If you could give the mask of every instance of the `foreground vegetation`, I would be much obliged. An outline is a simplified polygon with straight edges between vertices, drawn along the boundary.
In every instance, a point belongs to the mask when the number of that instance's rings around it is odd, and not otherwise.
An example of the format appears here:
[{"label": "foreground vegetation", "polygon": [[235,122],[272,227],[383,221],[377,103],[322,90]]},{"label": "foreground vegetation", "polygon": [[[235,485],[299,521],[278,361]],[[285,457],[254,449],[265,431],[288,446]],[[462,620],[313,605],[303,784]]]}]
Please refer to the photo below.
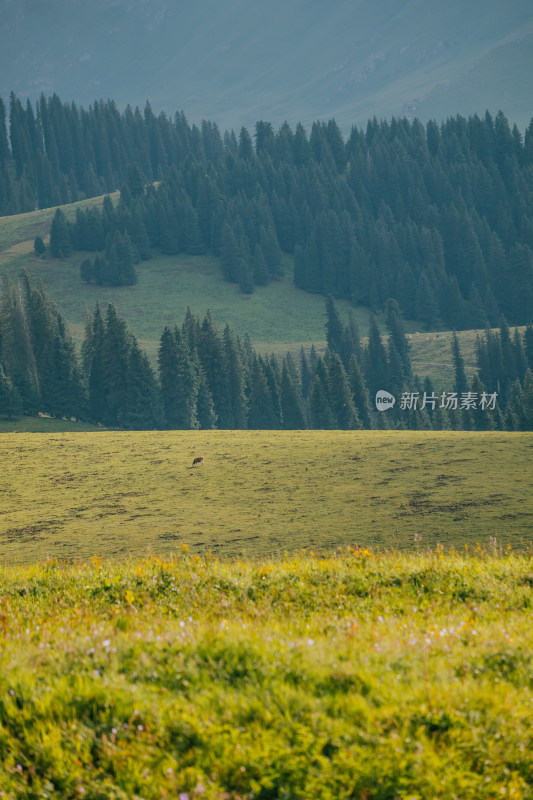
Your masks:
[{"label": "foreground vegetation", "polygon": [[[167,553],[186,543],[195,554],[209,551],[231,556],[266,557],[305,547],[330,548],[355,542],[362,546],[402,550],[412,548],[415,538],[424,547],[487,544],[491,535],[504,545],[523,549],[531,542],[532,494],[530,463],[533,433],[476,432],[340,431],[219,431],[103,432],[89,433],[5,433],[0,438],[2,477],[0,484],[0,553],[9,563],[37,561],[49,555],[78,560],[94,556],[142,556],[148,552]],[[206,465],[192,469],[192,459],[203,455]]]},{"label": "foreground vegetation", "polygon": [[229,563],[190,554],[184,546],[173,558],[151,558],[120,564],[93,558],[88,563],[66,564],[53,559],[33,566],[0,568],[0,798],[45,798],[225,800],[232,798],[408,799],[530,798],[533,775],[531,587],[533,583],[531,555],[501,551],[494,540],[491,554],[476,550],[382,555],[351,547],[323,558],[312,554],[274,561]]}]

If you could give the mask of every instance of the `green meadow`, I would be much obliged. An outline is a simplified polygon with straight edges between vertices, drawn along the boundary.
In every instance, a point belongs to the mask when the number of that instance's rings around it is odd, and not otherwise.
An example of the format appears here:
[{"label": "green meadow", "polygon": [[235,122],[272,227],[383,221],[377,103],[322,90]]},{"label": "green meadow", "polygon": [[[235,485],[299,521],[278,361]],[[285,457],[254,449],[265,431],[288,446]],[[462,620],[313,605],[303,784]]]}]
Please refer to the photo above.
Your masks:
[{"label": "green meadow", "polygon": [[[103,431],[92,433],[4,433],[0,438],[0,556],[8,563],[38,561],[47,555],[76,561],[94,556],[130,557],[148,554],[167,554],[186,544],[193,552],[259,558],[307,549],[323,551],[350,544],[386,550],[436,547],[487,545],[492,537],[500,544],[522,550],[531,543],[533,477],[530,467],[533,451],[533,434],[496,432],[320,431],[215,431],[115,432]],[[202,455],[206,464],[192,469],[192,459]]]},{"label": "green meadow", "polygon": [[533,779],[533,640],[531,623],[533,574],[531,556],[497,548],[460,554],[440,547],[421,553],[380,555],[363,548],[349,548],[324,558],[311,554],[257,562],[203,558],[182,547],[173,558],[147,558],[122,564],[95,558],[71,565],[52,559],[32,566],[0,568],[0,797],[10,800],[76,799],[97,800],[341,800],[495,800],[501,798],[531,800]]}]

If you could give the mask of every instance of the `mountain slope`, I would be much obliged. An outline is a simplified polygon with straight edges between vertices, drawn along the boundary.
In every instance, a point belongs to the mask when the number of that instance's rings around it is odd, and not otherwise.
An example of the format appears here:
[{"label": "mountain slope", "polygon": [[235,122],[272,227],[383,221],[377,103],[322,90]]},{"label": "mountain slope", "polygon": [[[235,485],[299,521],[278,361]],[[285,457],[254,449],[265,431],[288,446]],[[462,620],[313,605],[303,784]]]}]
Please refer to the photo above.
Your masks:
[{"label": "mountain slope", "polygon": [[503,110],[510,120],[524,129],[533,113],[528,77],[533,61],[533,7],[529,0],[472,0],[468,3],[436,0],[383,0],[378,4],[365,0],[346,1],[298,0],[261,4],[237,0],[172,3],[168,0],[97,0],[89,5],[79,0],[2,0],[0,20],[0,95],[6,97],[11,90],[22,96],[37,97],[42,90],[85,105],[101,97],[114,97],[119,105],[143,105],[148,97],[157,111],[183,109],[192,122],[206,117],[225,127],[251,126],[257,119],[309,123],[314,119],[334,116],[346,131],[353,123],[364,124],[370,116],[417,115],[425,119],[453,114]]}]

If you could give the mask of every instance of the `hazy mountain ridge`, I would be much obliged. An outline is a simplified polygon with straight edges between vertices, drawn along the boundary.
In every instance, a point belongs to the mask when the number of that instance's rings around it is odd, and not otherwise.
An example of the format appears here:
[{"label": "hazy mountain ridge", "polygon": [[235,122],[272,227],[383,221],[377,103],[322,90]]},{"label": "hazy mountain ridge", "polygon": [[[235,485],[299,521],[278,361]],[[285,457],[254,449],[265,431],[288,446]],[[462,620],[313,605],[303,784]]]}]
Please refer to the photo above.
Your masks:
[{"label": "hazy mountain ridge", "polygon": [[172,112],[182,108],[191,120],[212,119],[225,128],[252,124],[258,119],[309,123],[314,119],[334,116],[346,131],[352,123],[365,124],[367,117],[414,116],[424,119],[501,109],[524,129],[531,116],[531,96],[527,79],[533,60],[533,8],[528,0],[514,0],[504,5],[499,0],[439,3],[434,0],[413,0],[407,3],[334,0],[326,5],[320,0],[294,0],[289,4],[274,0],[267,6],[238,0],[193,2],[186,0],[177,6],[165,0],[119,0],[86,4],[78,0],[49,0],[46,4],[27,1],[3,0],[0,27],[0,95],[6,96],[13,89],[19,96],[37,97],[41,91],[86,105],[101,97],[113,97],[119,105],[143,105],[148,97],[154,108]]}]

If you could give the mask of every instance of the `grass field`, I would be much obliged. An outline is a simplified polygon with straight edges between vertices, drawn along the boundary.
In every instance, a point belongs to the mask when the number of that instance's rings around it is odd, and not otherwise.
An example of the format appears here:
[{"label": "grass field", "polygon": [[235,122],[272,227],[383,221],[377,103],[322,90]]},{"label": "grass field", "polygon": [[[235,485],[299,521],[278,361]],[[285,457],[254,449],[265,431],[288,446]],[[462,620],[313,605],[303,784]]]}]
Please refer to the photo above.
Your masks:
[{"label": "grass field", "polygon": [[[0,555],[7,563],[36,561],[48,555],[76,560],[96,556],[125,557],[150,553],[167,554],[185,543],[196,554],[209,551],[226,556],[263,557],[306,548],[324,550],[348,544],[403,550],[437,545],[486,545],[492,536],[501,544],[522,548],[532,541],[533,495],[531,465],[533,435],[526,433],[409,432],[237,431],[103,432],[95,433],[6,433],[0,437],[1,482],[0,487]],[[201,454],[205,460],[204,467],[191,468],[193,458]]]},{"label": "grass field", "polygon": [[428,553],[380,556],[360,548],[325,558],[309,555],[275,561],[225,563],[182,551],[172,559],[150,558],[122,565],[93,558],[89,563],[66,565],[53,560],[27,567],[0,567],[0,797],[10,800],[74,799],[101,800],[346,800],[460,800],[531,799],[533,779],[533,741],[531,715],[533,699],[532,556],[477,552],[464,555],[439,549]]}]

